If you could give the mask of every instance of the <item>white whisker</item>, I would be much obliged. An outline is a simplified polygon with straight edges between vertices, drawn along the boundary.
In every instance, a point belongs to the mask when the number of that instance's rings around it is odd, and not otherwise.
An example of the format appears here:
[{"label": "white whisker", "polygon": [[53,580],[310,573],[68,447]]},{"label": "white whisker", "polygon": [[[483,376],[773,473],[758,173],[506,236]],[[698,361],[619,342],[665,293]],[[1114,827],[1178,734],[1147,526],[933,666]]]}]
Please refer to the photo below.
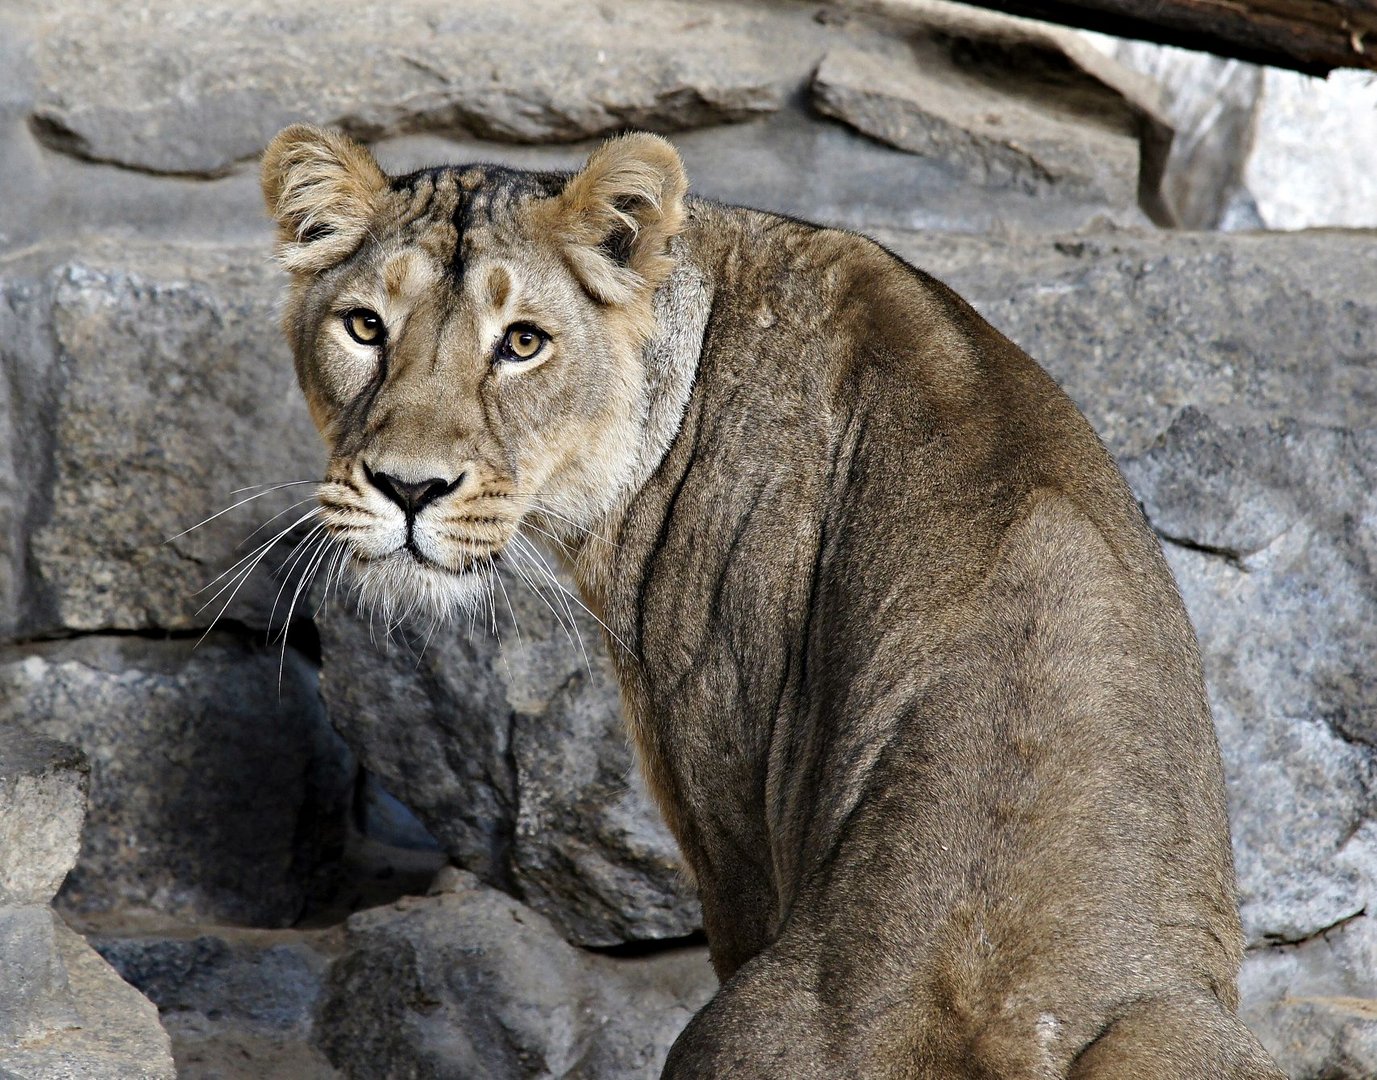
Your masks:
[{"label": "white whisker", "polygon": [[298,480],[300,481],[282,482],[271,482],[249,485],[235,489],[228,493],[232,496],[245,492],[268,488],[276,490],[283,487],[314,483],[318,482],[314,480]]},{"label": "white whisker", "polygon": [[236,551],[251,542],[257,535],[279,519],[305,503],[315,500],[318,496],[314,493],[306,497],[295,501],[262,523],[235,546]]},{"label": "white whisker", "polygon": [[567,618],[568,623],[550,603],[535,583],[523,575],[531,589],[552,611],[570,639],[571,644],[575,643],[574,635],[590,676],[592,672],[591,661],[576,618],[563,595],[565,590],[537,549],[522,534],[518,533],[513,536],[512,552],[524,559],[531,568],[541,574],[553,587],[554,595]]},{"label": "white whisker", "polygon": [[[498,628],[496,600],[496,592],[489,585],[488,594],[490,602],[492,631],[499,644],[499,652],[510,683],[515,682],[506,653],[505,646]],[[490,554],[486,559],[489,570],[490,580],[499,576],[494,558]]]},{"label": "white whisker", "polygon": [[560,592],[576,604],[599,624],[612,640],[622,647],[631,656],[635,656],[634,650],[625,642],[595,613],[573,592],[555,579],[552,574],[552,579],[558,585]]},{"label": "white whisker", "polygon": [[524,644],[515,612],[504,584],[499,570],[494,563],[494,576],[500,589],[512,620],[513,627],[519,647],[524,649]]},{"label": "white whisker", "polygon": [[553,518],[590,540],[595,540],[615,549],[620,546],[567,516],[559,513],[533,496],[527,495],[532,507],[539,513]]},{"label": "white whisker", "polygon": [[279,669],[278,690],[280,695],[283,676],[285,669],[285,656],[291,620],[297,603],[304,590],[308,589],[322,559],[336,540],[327,532],[323,536],[316,549],[315,553],[307,563],[297,583],[281,632],[281,647]]},{"label": "white whisker", "polygon": [[321,522],[315,525],[305,536],[298,541],[280,569],[282,581],[273,603],[268,620],[268,632],[271,633],[276,611],[290,579],[291,572],[303,558],[308,550],[314,550],[316,538],[327,528],[327,523]]},{"label": "white whisker", "polygon": [[223,571],[192,595],[198,595],[213,586],[224,577],[232,573],[245,562],[252,560],[262,552],[276,544],[293,530],[314,516],[319,515],[320,509],[316,507],[302,515],[295,521],[281,530],[269,540],[264,542],[252,551],[241,557],[228,569]]},{"label": "white whisker", "polygon": [[185,536],[208,523],[237,508],[273,492],[284,488],[314,481],[293,481],[274,485],[249,497],[242,499],[202,520],[194,525],[166,539],[163,543],[166,544]]}]

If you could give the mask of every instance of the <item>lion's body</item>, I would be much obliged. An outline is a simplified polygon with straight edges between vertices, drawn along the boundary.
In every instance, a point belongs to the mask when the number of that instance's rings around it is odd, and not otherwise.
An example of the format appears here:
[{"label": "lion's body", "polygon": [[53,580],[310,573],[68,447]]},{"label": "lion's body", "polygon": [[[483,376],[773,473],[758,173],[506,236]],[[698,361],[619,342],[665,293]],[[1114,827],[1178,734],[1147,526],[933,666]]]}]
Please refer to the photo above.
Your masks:
[{"label": "lion's body", "polygon": [[[593,300],[584,311],[623,308],[602,363],[617,376],[598,388],[628,420],[612,444],[545,454],[536,485],[547,495],[566,476],[588,479],[564,458],[597,453],[606,496],[578,503],[571,481],[558,517],[527,509],[527,518],[561,534],[588,602],[608,624],[638,759],[699,886],[712,957],[724,987],[675,1044],[665,1076],[766,1078],[1148,1078],[1280,1076],[1234,1014],[1241,947],[1220,764],[1192,631],[1162,556],[1118,472],[1082,418],[1040,368],[944,287],[862,238],[752,211],[688,200],[672,174],[651,208],[607,200],[638,226],[568,261]],[[434,463],[416,464],[425,430],[356,417],[363,394],[385,401],[393,381],[416,380],[411,400],[429,402],[463,381],[439,359],[447,332],[430,332],[427,375],[381,364],[376,385],[332,413],[310,359],[321,331],[303,320],[337,263],[300,277],[289,326],[319,422],[333,444],[332,472],[369,507],[355,465],[381,461],[412,486],[437,476],[475,504],[532,491],[515,430],[496,431],[515,382],[486,393],[477,364],[473,431],[446,419]],[[652,254],[635,301],[613,299],[580,257],[632,269]],[[514,229],[551,228],[547,204],[578,212],[552,180],[513,214]],[[269,205],[292,175],[269,151]],[[477,322],[451,277],[450,321]],[[554,364],[564,363],[571,330],[554,330]],[[302,222],[279,212],[290,240],[305,245]],[[436,226],[457,228],[459,195]],[[464,251],[485,267],[481,234]],[[406,514],[407,545],[424,509]],[[399,200],[421,180],[392,181]],[[581,378],[603,379],[586,356]]]}]

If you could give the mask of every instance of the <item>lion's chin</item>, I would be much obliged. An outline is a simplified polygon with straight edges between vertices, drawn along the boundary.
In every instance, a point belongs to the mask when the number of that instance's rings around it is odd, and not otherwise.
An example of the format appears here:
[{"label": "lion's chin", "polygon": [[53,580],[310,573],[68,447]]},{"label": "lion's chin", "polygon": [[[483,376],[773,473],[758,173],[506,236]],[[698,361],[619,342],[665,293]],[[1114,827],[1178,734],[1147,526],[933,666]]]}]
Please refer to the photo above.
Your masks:
[{"label": "lion's chin", "polygon": [[416,618],[438,621],[449,621],[472,612],[486,602],[491,571],[487,563],[471,563],[461,570],[453,570],[402,549],[381,558],[361,558],[356,555],[349,560],[349,572],[357,589],[359,606],[389,626]]}]

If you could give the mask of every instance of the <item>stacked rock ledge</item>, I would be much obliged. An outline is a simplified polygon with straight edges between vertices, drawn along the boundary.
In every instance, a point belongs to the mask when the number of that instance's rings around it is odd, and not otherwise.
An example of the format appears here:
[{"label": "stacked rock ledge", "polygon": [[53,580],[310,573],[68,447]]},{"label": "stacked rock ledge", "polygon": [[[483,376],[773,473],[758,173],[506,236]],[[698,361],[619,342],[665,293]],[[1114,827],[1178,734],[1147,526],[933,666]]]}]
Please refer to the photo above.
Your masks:
[{"label": "stacked rock ledge", "polygon": [[0,725],[0,969],[6,976],[0,1000],[0,1075],[36,1080],[175,1080],[169,1037],[160,1026],[156,1007],[123,980],[79,935],[68,929],[49,905],[65,877],[77,861],[90,769],[82,753],[67,744]]}]

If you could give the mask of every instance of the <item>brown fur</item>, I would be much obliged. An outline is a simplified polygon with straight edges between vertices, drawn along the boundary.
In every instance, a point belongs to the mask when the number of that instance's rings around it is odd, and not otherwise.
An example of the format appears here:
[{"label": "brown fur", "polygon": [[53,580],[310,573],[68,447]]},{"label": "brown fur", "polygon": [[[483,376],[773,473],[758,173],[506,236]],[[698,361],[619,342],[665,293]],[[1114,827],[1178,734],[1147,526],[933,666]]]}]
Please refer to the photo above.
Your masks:
[{"label": "brown fur", "polygon": [[[606,619],[639,760],[697,881],[720,992],[681,1035],[664,1070],[670,1078],[1273,1078],[1280,1075],[1235,1015],[1241,946],[1220,764],[1192,631],[1158,547],[1115,467],[1080,415],[1040,368],[945,287],[859,236],[686,198],[677,154],[651,135],[611,141],[574,178],[456,166],[381,185],[336,136],[295,128],[278,138],[265,161],[265,194],[283,226],[286,263],[298,271],[287,323],[304,389],[332,451],[326,497],[354,557],[390,567],[378,600],[447,610],[480,594],[462,583],[472,552],[515,552],[524,524],[559,535],[589,605]],[[418,482],[437,477],[458,486],[414,524],[482,514],[499,525],[434,530],[432,554],[454,578],[432,578],[399,549],[399,513],[363,481],[362,464]],[[337,328],[340,309],[377,304],[395,331],[386,363],[373,371]],[[515,321],[551,332],[549,351],[531,368],[494,361],[493,342]],[[303,236],[314,219],[356,238],[348,254]],[[400,250],[423,267],[405,276],[389,268]],[[400,299],[380,286],[416,278]]]}]

